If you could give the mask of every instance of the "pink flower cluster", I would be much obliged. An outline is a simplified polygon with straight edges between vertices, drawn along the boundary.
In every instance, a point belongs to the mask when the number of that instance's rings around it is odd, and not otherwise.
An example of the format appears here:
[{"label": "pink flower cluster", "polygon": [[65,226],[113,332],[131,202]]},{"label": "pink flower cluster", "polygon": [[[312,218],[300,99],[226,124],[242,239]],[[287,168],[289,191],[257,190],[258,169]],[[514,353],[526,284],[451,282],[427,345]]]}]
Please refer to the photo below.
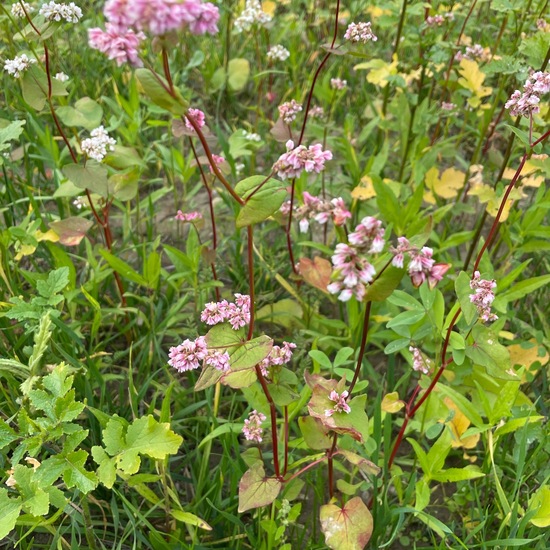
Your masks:
[{"label": "pink flower cluster", "polygon": [[303,145],[294,148],[294,144],[292,140],[286,142],[287,152],[281,155],[273,166],[273,170],[277,172],[278,176],[282,179],[290,179],[299,177],[304,170],[309,173],[313,172],[320,173],[325,167],[325,161],[332,159],[332,153],[328,150],[323,151],[321,143],[313,145],[308,148]]},{"label": "pink flower cluster", "polygon": [[263,436],[263,430],[261,425],[266,419],[265,415],[255,410],[250,412],[248,419],[245,419],[244,424],[242,431],[246,439],[250,441],[255,441],[261,444]]},{"label": "pink flower cluster", "polygon": [[488,61],[490,58],[490,52],[485,50],[480,44],[476,44],[473,46],[467,46],[464,51],[465,52],[458,51],[455,55],[454,59],[459,62],[463,59],[482,61]]},{"label": "pink flower cluster", "polygon": [[209,325],[215,325],[224,322],[228,322],[235,331],[249,324],[250,322],[250,309],[251,305],[250,296],[239,294],[235,294],[235,303],[224,300],[217,302],[211,302],[206,305],[201,315],[201,321]]},{"label": "pink flower cluster", "polygon": [[446,20],[454,21],[454,12],[447,12],[443,14],[437,14],[434,16],[428,16],[425,21],[426,25],[429,27],[438,26],[442,26]]},{"label": "pink flower cluster", "polygon": [[282,119],[286,124],[290,124],[295,120],[298,113],[302,111],[302,105],[298,103],[294,100],[289,101],[282,104],[278,107],[279,114]]},{"label": "pink flower cluster", "polygon": [[368,253],[378,253],[383,250],[385,243],[384,237],[385,231],[380,220],[369,216],[362,219],[360,223],[356,226],[355,231],[348,235],[348,241],[353,245],[362,250],[364,250]]},{"label": "pink flower cluster", "polygon": [[370,41],[376,42],[378,38],[372,31],[370,22],[361,22],[359,23],[350,23],[347,28],[346,32],[344,36],[345,39],[355,43],[359,42],[366,43]]},{"label": "pink flower cluster", "polygon": [[[215,155],[217,154],[212,154],[212,157],[217,166],[219,166],[226,162],[226,160],[223,156]],[[209,162],[209,169],[211,173],[214,173],[214,171],[211,164]]]},{"label": "pink flower cluster", "polygon": [[[199,109],[189,108],[188,113],[196,124],[200,128],[204,127],[205,123],[205,116],[204,112]],[[185,125],[188,130],[192,132],[196,132],[194,128],[189,121],[187,115],[184,119]]]},{"label": "pink flower cluster", "polygon": [[334,282],[330,283],[327,287],[328,292],[332,294],[339,294],[338,300],[347,301],[354,295],[359,302],[363,299],[366,291],[366,285],[372,281],[376,272],[374,268],[365,257],[361,256],[356,248],[344,243],[340,243],[336,245],[335,253],[332,257],[332,261],[335,271],[333,274]]},{"label": "pink flower cluster", "polygon": [[184,213],[180,210],[178,210],[175,219],[179,221],[186,222],[192,222],[197,220],[201,220],[203,217],[201,213],[197,211],[193,211],[188,213]]},{"label": "pink flower cluster", "polygon": [[550,91],[550,72],[545,72],[537,71],[530,76],[525,83],[523,93],[516,89],[504,107],[509,110],[512,116],[522,116],[529,117],[540,112],[540,96]]},{"label": "pink flower cluster", "polygon": [[327,286],[327,290],[333,294],[339,294],[338,300],[347,301],[354,295],[360,302],[364,297],[366,290],[366,285],[372,281],[376,272],[374,268],[364,255],[382,252],[385,244],[382,222],[373,217],[368,216],[362,219],[353,232],[348,235],[349,245],[341,242],[336,246],[335,253],[332,257],[332,262],[335,269],[333,275],[334,281]]},{"label": "pink flower cluster", "polygon": [[413,362],[412,367],[414,371],[420,372],[424,374],[429,374],[431,370],[432,364],[430,359],[424,357],[421,352],[417,347],[410,346],[409,349],[413,356]]},{"label": "pink flower cluster", "polygon": [[[351,218],[351,213],[347,208],[342,198],[338,197],[329,201],[312,195],[306,191],[303,194],[304,205],[294,205],[294,215],[299,222],[300,231],[304,233],[308,231],[310,222],[312,219],[321,224],[326,224],[331,217],[335,225],[343,225],[348,218]],[[290,201],[288,201],[281,206],[281,212],[286,215],[289,215]]]},{"label": "pink flower cluster", "polygon": [[329,395],[329,399],[335,403],[334,408],[325,410],[325,417],[331,417],[335,413],[339,413],[343,412],[347,414],[351,413],[351,409],[346,400],[349,394],[350,393],[346,390],[339,394],[334,390],[332,390]]},{"label": "pink flower cluster", "polygon": [[292,350],[296,348],[296,344],[289,342],[283,342],[282,346],[274,345],[271,350],[268,356],[259,363],[259,367],[263,376],[269,379],[269,368],[273,366],[280,366],[289,363],[293,354]]},{"label": "pink flower cluster", "polygon": [[494,290],[497,286],[495,280],[487,280],[481,279],[479,271],[476,271],[473,278],[470,283],[470,288],[476,292],[469,296],[471,302],[475,305],[482,320],[486,322],[497,320],[498,316],[491,312],[491,306],[495,298]]},{"label": "pink flower cluster", "polygon": [[330,83],[331,88],[335,90],[342,90],[346,88],[347,86],[347,81],[339,78],[331,78]]},{"label": "pink flower cluster", "polygon": [[135,66],[142,66],[139,56],[139,47],[145,36],[142,31],[146,31],[153,35],[162,35],[168,32],[187,28],[193,34],[216,34],[218,30],[219,11],[215,5],[209,2],[204,3],[200,0],[185,0],[181,2],[174,0],[107,0],[104,9],[104,14],[107,20],[106,29],[95,28],[89,29],[89,46],[107,55],[109,59],[115,59],[118,65],[128,62]]},{"label": "pink flower cluster", "polygon": [[403,268],[405,254],[408,254],[410,259],[408,270],[413,286],[420,287],[426,280],[430,288],[434,288],[443,277],[450,267],[450,264],[436,264],[432,257],[434,251],[429,247],[423,247],[420,249],[412,244],[404,237],[398,237],[398,247],[391,247],[390,250],[394,255],[392,261],[392,265],[399,268]]},{"label": "pink flower cluster", "polygon": [[205,365],[211,366],[223,372],[227,372],[230,367],[230,358],[228,353],[224,351],[208,349],[205,337],[201,336],[194,340],[187,339],[179,345],[170,348],[168,364],[180,372],[195,370],[201,366],[201,362]]}]

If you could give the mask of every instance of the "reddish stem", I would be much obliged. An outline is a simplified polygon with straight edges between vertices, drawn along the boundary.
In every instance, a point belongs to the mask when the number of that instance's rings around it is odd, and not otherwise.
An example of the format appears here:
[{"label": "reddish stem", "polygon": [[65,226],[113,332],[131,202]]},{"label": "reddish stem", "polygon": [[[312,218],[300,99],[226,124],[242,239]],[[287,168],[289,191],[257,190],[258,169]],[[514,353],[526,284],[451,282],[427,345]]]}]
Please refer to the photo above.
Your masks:
[{"label": "reddish stem", "polygon": [[369,325],[370,315],[372,302],[368,301],[366,304],[360,348],[358,356],[357,363],[355,371],[354,376],[348,390],[349,392],[348,399],[351,399],[351,394],[358,379],[360,372],[365,351]]},{"label": "reddish stem", "polygon": [[289,427],[288,408],[286,405],[284,408],[284,466],[282,475],[285,476],[287,472],[288,466],[288,462],[289,450],[288,446],[289,440]]}]

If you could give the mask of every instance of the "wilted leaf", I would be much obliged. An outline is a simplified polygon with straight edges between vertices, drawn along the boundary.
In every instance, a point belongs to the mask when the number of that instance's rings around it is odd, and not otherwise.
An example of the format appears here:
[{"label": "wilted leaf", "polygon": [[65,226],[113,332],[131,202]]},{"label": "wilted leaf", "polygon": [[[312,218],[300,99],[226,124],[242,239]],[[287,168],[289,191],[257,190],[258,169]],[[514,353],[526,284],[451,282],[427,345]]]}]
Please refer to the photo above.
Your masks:
[{"label": "wilted leaf", "polygon": [[373,184],[372,177],[366,175],[361,178],[359,185],[354,188],[351,192],[351,198],[359,200],[367,200],[376,196],[375,190]]},{"label": "wilted leaf", "polygon": [[463,187],[465,179],[465,173],[454,168],[448,168],[439,176],[439,170],[435,167],[433,167],[428,170],[425,177],[425,181],[427,188],[442,198],[448,199],[456,197],[459,190]]},{"label": "wilted leaf", "polygon": [[271,504],[277,497],[281,489],[282,484],[278,479],[266,477],[262,463],[255,463],[243,476],[239,483],[239,502],[238,511],[241,513],[251,509]]},{"label": "wilted leaf", "polygon": [[373,522],[371,513],[360,497],[354,497],[341,508],[333,504],[323,505],[320,510],[320,514],[321,528],[324,534],[326,543],[328,547],[334,550],[362,550],[370,540],[373,529]]},{"label": "wilted leaf", "polygon": [[389,413],[393,413],[397,412],[402,409],[405,405],[404,401],[400,400],[399,397],[398,392],[391,392],[393,393],[386,394],[383,398],[381,403],[381,407],[382,411]]},{"label": "wilted leaf", "polygon": [[463,58],[460,62],[459,74],[463,77],[458,79],[458,83],[474,95],[467,100],[471,107],[476,108],[480,106],[482,98],[491,94],[493,88],[482,86],[486,75],[480,71],[479,66],[476,61]]},{"label": "wilted leaf", "polygon": [[470,426],[470,421],[462,412],[456,403],[447,396],[443,400],[449,409],[454,412],[452,419],[447,424],[451,431],[452,437],[452,441],[451,443],[453,448],[463,447],[465,449],[472,449],[476,446],[480,438],[480,434],[476,434],[463,438],[463,435]]},{"label": "wilted leaf", "polygon": [[69,246],[76,246],[81,242],[87,231],[92,227],[93,222],[87,219],[80,217],[70,217],[65,219],[49,223],[49,225],[54,232],[59,236],[59,242],[64,245]]},{"label": "wilted leaf", "polygon": [[312,260],[308,258],[300,258],[298,266],[298,271],[305,281],[312,286],[328,294],[327,287],[330,282],[330,278],[332,273],[332,266],[331,262],[321,257],[317,256]]},{"label": "wilted leaf", "polygon": [[358,70],[365,69],[369,70],[367,77],[367,81],[373,84],[378,85],[383,88],[387,85],[389,77],[398,73],[398,60],[397,55],[394,55],[391,64],[382,59],[373,59],[367,62],[358,64],[353,67],[354,70]]}]

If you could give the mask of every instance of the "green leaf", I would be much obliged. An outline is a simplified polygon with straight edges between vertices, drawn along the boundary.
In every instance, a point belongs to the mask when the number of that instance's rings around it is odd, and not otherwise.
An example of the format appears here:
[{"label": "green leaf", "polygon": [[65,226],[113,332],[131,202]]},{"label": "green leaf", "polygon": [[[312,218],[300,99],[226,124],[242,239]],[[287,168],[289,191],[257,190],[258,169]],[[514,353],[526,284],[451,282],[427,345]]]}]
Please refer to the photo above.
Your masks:
[{"label": "green leaf", "polygon": [[510,289],[503,293],[498,295],[498,299],[507,302],[518,300],[533,292],[543,286],[550,284],[550,275],[541,275],[543,276],[534,277],[520,282],[511,287]]},{"label": "green leaf", "polygon": [[134,74],[142,90],[149,98],[152,102],[174,114],[179,115],[184,115],[187,110],[188,105],[177,88],[174,88],[172,96],[169,90],[169,86],[165,79],[158,75],[154,75],[149,69],[143,68],[137,68]]},{"label": "green leaf", "polygon": [[508,372],[511,368],[510,359],[510,354],[507,348],[498,342],[498,338],[491,330],[484,326],[478,324],[473,327],[472,333],[474,341],[473,344],[466,347],[466,355],[477,365],[485,367],[489,375],[499,379],[510,380],[514,380],[517,378]]},{"label": "green leaf", "polygon": [[416,498],[415,501],[415,510],[422,511],[429,504],[431,495],[429,484],[426,479],[422,478],[416,482],[415,489]]},{"label": "green leaf", "polygon": [[320,510],[320,515],[321,529],[324,534],[326,543],[328,547],[334,550],[360,550],[364,548],[370,540],[373,529],[373,519],[369,510],[360,497],[354,497],[341,508],[334,504],[323,505]]},{"label": "green leaf", "polygon": [[242,207],[237,217],[236,226],[239,228],[258,223],[266,219],[280,209],[287,194],[286,190],[281,182],[272,178],[268,179],[259,190],[252,195],[256,188],[266,180],[263,175],[252,176],[241,181],[235,186],[235,192],[247,202]]},{"label": "green leaf", "polygon": [[307,416],[298,418],[298,423],[304,440],[308,447],[314,450],[323,450],[330,449],[332,446],[333,438],[328,435],[328,430],[323,425],[319,419],[311,416]]},{"label": "green leaf", "polygon": [[373,178],[373,184],[376,194],[377,206],[382,216],[386,222],[394,224],[396,228],[400,228],[402,221],[402,209],[398,201],[396,196],[390,186],[376,178]]},{"label": "green leaf", "polygon": [[547,485],[543,485],[532,497],[529,502],[528,512],[533,510],[536,514],[530,518],[531,523],[537,527],[542,528],[546,528],[550,527],[550,487]]},{"label": "green leaf", "polygon": [[109,183],[107,175],[107,168],[103,165],[94,160],[88,160],[85,166],[78,164],[69,164],[63,167],[63,174],[77,187],[81,189],[86,189],[105,198],[109,196]]},{"label": "green leaf", "polygon": [[230,366],[232,371],[246,370],[254,367],[270,354],[273,344],[273,340],[265,335],[261,336],[245,342],[234,350],[230,355]]},{"label": "green leaf", "polygon": [[2,419],[0,419],[0,450],[20,438],[13,429]]},{"label": "green leaf", "polygon": [[332,370],[332,362],[326,354],[320,350],[309,350],[308,355],[322,367],[328,370]]},{"label": "green leaf", "polygon": [[392,354],[410,345],[410,338],[401,338],[392,341],[385,347],[384,352],[387,356],[388,355]]},{"label": "green leaf", "polygon": [[99,481],[108,488],[112,488],[116,479],[116,464],[115,466],[116,459],[109,456],[101,446],[93,446],[91,449],[91,453],[94,460],[98,465],[97,474]]},{"label": "green leaf", "polygon": [[443,482],[456,482],[484,477],[486,475],[477,467],[472,465],[468,465],[463,468],[451,468],[444,470],[440,470],[436,473],[431,474],[431,478],[436,481]]},{"label": "green leaf", "polygon": [[373,301],[377,302],[386,300],[394,291],[401,281],[407,270],[389,266],[380,277],[367,287],[364,299],[364,301]]},{"label": "green leaf", "polygon": [[144,287],[149,287],[148,281],[137,272],[128,264],[119,258],[107,251],[102,249],[100,253],[110,266],[113,269],[123,277]]},{"label": "green leaf", "polygon": [[255,463],[243,476],[239,483],[239,502],[238,511],[241,513],[251,509],[257,508],[271,504],[277,497],[281,489],[282,484],[278,479],[266,477],[262,463]]},{"label": "green leaf", "polygon": [[388,299],[390,303],[397,306],[420,311],[425,311],[424,306],[416,299],[405,292],[400,290],[396,290]]},{"label": "green leaf", "polygon": [[37,289],[40,295],[47,299],[61,292],[69,283],[69,271],[68,267],[62,267],[52,271],[48,274],[48,278],[45,280],[41,280],[37,281]]},{"label": "green leaf", "polygon": [[348,461],[353,465],[357,467],[359,470],[368,475],[380,475],[381,469],[377,465],[363,457],[357,454],[347,450],[341,449],[340,454]]},{"label": "green leaf", "polygon": [[250,64],[247,59],[237,58],[229,61],[227,69],[227,81],[229,88],[233,91],[241,91],[246,85],[248,81],[250,73]]},{"label": "green leaf", "polygon": [[109,187],[113,189],[113,195],[117,200],[128,201],[136,197],[138,190],[138,184],[140,173],[139,167],[135,166],[132,169],[112,175],[109,179]]},{"label": "green leaf", "polygon": [[[32,64],[25,72],[21,80],[23,98],[30,106],[38,111],[42,110],[46,103],[48,95],[48,78],[45,72],[38,66]],[[64,96],[68,94],[63,83],[54,78],[51,78],[51,93],[52,97],[57,96]]]},{"label": "green leaf", "polygon": [[96,101],[88,97],[83,97],[76,102],[74,107],[68,106],[61,106],[56,109],[57,114],[62,122],[67,126],[72,127],[82,127],[88,130],[92,130],[100,126],[103,115],[103,109]]},{"label": "green leaf", "polygon": [[470,276],[465,272],[461,270],[455,282],[455,290],[467,325],[470,325],[476,318],[478,314],[476,306],[471,302],[469,296],[474,293],[470,285]]},{"label": "green leaf", "polygon": [[59,457],[59,461],[63,461],[65,468],[63,474],[63,478],[68,488],[77,487],[84,495],[96,488],[98,481],[96,474],[86,470],[85,465],[89,454],[83,449],[77,451],[70,453],[63,457]]},{"label": "green leaf", "polygon": [[26,120],[17,120],[12,122],[6,126],[0,129],[0,151],[4,150],[9,149],[10,145],[9,141],[17,140],[22,133],[24,125],[26,124]]},{"label": "green leaf", "polygon": [[195,515],[191,513],[178,510],[172,510],[171,515],[177,520],[185,523],[189,525],[195,526],[208,531],[212,531],[212,528],[207,522]]},{"label": "green leaf", "polygon": [[406,325],[404,326],[409,326],[415,324],[419,321],[425,317],[426,313],[424,310],[420,311],[416,311],[410,310],[411,311],[406,311],[399,314],[387,323],[387,328],[391,328]]},{"label": "green leaf", "polygon": [[14,498],[10,498],[6,489],[0,487],[0,516],[2,519],[0,522],[0,540],[3,540],[12,530],[15,526],[17,519],[19,516],[22,508],[21,499],[20,497]]}]

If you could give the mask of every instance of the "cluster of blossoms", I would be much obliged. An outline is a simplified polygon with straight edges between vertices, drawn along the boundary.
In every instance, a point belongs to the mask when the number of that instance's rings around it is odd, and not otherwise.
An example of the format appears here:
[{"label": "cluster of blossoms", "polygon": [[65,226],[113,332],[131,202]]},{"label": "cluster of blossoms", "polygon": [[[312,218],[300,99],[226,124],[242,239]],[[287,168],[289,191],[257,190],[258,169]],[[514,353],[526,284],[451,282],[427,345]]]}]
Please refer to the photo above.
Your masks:
[{"label": "cluster of blossoms", "polygon": [[63,20],[72,23],[76,23],[83,17],[82,9],[73,2],[69,4],[62,4],[51,1],[42,5],[38,13],[43,16],[46,20],[59,22]]},{"label": "cluster of blossoms", "polygon": [[525,83],[523,93],[516,89],[505,105],[505,109],[509,109],[512,116],[517,116],[519,115],[527,117],[540,112],[540,96],[550,91],[550,72],[545,72],[537,71],[530,76]]},{"label": "cluster of blossoms", "polygon": [[447,12],[443,14],[437,14],[434,16],[428,16],[425,21],[426,25],[429,27],[438,26],[442,26],[446,20],[454,21],[454,12]]},{"label": "cluster of blossoms", "polygon": [[344,36],[345,39],[355,43],[361,42],[366,43],[370,41],[377,42],[377,36],[371,31],[371,22],[362,22],[358,23],[352,23],[348,25],[346,32]]},{"label": "cluster of blossoms", "polygon": [[81,143],[81,149],[87,156],[100,162],[104,159],[108,151],[113,151],[116,143],[116,140],[110,137],[102,125],[91,131],[90,136],[92,137],[84,139]]},{"label": "cluster of blossoms", "polygon": [[480,44],[476,44],[473,46],[467,46],[464,51],[465,52],[458,51],[455,55],[454,59],[459,62],[463,59],[473,60],[478,61],[488,61],[490,58],[490,50],[484,48]]},{"label": "cluster of blossoms", "polygon": [[168,364],[180,372],[198,369],[202,362],[204,366],[211,366],[223,372],[227,372],[230,367],[229,363],[230,359],[229,355],[226,351],[214,350],[208,350],[206,338],[201,336],[194,340],[187,339],[179,345],[170,348]]},{"label": "cluster of blossoms", "polygon": [[394,255],[392,261],[392,265],[399,268],[403,268],[405,255],[408,254],[409,258],[408,272],[411,278],[412,284],[416,287],[421,286],[426,280],[430,288],[434,288],[443,277],[450,267],[450,264],[436,264],[433,258],[433,250],[429,247],[424,246],[420,249],[412,244],[404,237],[398,237],[398,247],[391,247],[390,250]]},{"label": "cluster of blossoms", "polygon": [[[330,218],[337,225],[343,225],[348,218],[351,218],[351,213],[347,208],[341,197],[335,198],[329,201],[312,195],[306,191],[303,194],[303,205],[294,205],[294,218],[298,220],[301,233],[305,233],[309,230],[310,221],[313,220],[321,224],[326,224]],[[289,215],[291,201],[287,201],[281,207],[280,211],[285,215]]]},{"label": "cluster of blossoms", "polygon": [[275,60],[284,61],[289,58],[290,52],[285,48],[281,45],[273,45],[269,50],[267,54],[267,58],[273,61]]},{"label": "cluster of blossoms", "polygon": [[413,356],[413,362],[412,367],[414,371],[420,372],[424,374],[429,374],[432,368],[432,363],[430,359],[424,357],[419,349],[410,345],[409,350]]},{"label": "cluster of blossoms", "polygon": [[[200,336],[194,340],[187,339],[179,345],[170,348],[168,364],[180,372],[198,369],[201,365],[213,367],[222,372],[227,372],[230,367],[230,357],[227,351],[216,349],[208,349],[206,337]],[[235,331],[250,323],[250,295],[235,294],[235,302],[231,303],[226,300],[207,304],[201,315],[201,320],[209,325],[215,325],[222,322],[228,322]]]},{"label": "cluster of blossoms", "polygon": [[235,294],[235,303],[224,300],[217,302],[211,302],[206,305],[201,315],[201,321],[212,326],[224,322],[228,322],[234,330],[244,327],[250,323],[250,295]]},{"label": "cluster of blossoms", "polygon": [[342,90],[346,88],[347,86],[347,82],[345,79],[335,78],[331,78],[330,81],[330,85],[332,89],[338,90]]},{"label": "cluster of blossoms", "polygon": [[337,244],[332,260],[335,271],[333,275],[334,281],[327,286],[327,290],[332,294],[339,294],[338,299],[342,301],[348,301],[354,295],[359,302],[365,297],[366,285],[372,281],[376,273],[375,269],[367,259],[364,254],[372,254],[381,252],[384,247],[384,230],[380,221],[370,216],[362,219],[361,223],[356,226],[355,231],[349,234],[348,239],[351,245],[343,243]]},{"label": "cluster of blossoms", "polygon": [[60,73],[56,73],[54,77],[55,79],[61,82],[65,82],[69,80],[69,76],[62,72],[58,72]]},{"label": "cluster of blossoms", "polygon": [[254,24],[258,24],[260,26],[264,26],[271,21],[271,16],[262,10],[261,4],[260,0],[246,0],[245,7],[243,11],[235,21],[235,28],[238,33],[250,30]]},{"label": "cluster of blossoms", "polygon": [[104,8],[104,13],[107,20],[106,29],[95,28],[89,29],[89,46],[107,55],[109,59],[115,59],[119,65],[128,62],[135,66],[141,66],[138,50],[141,42],[146,38],[142,30],[154,35],[162,35],[168,32],[187,28],[193,34],[199,35],[207,33],[215,35],[218,31],[217,25],[219,18],[219,12],[217,7],[209,2],[204,3],[200,0],[185,0],[181,2],[174,0],[108,0]]},{"label": "cluster of blossoms", "polygon": [[268,356],[260,362],[259,367],[263,376],[269,379],[269,369],[274,366],[281,366],[290,362],[293,354],[292,350],[296,348],[296,344],[289,342],[283,342],[283,346],[274,345],[271,350]]},{"label": "cluster of blossoms", "polygon": [[545,20],[541,18],[536,21],[536,25],[537,29],[542,31],[545,32],[550,32],[550,24]]},{"label": "cluster of blossoms", "polygon": [[302,145],[295,148],[292,139],[286,142],[287,152],[281,155],[273,166],[273,170],[277,173],[280,178],[284,180],[299,177],[304,170],[309,173],[313,172],[320,173],[325,167],[325,162],[332,159],[332,153],[328,150],[323,151],[321,143],[313,145],[308,148]]},{"label": "cluster of blossoms", "polygon": [[259,134],[245,131],[243,135],[244,139],[248,141],[257,142],[261,142],[262,140],[261,136]]},{"label": "cluster of blossoms", "polygon": [[200,220],[204,218],[203,217],[201,213],[197,211],[193,211],[188,213],[184,213],[180,210],[178,210],[175,219],[179,221],[186,222],[192,222],[196,220]]},{"label": "cluster of blossoms", "polygon": [[[212,153],[212,157],[216,165],[219,166],[226,162],[226,159],[222,156],[217,155]],[[213,168],[211,164],[209,163],[208,162],[209,171],[213,174],[215,173]]]},{"label": "cluster of blossoms", "polygon": [[475,305],[482,320],[486,322],[497,320],[498,316],[491,312],[491,306],[495,298],[494,290],[496,287],[496,280],[487,280],[481,279],[479,271],[475,271],[473,279],[470,282],[470,288],[476,292],[469,296],[471,302]]},{"label": "cluster of blossoms", "polygon": [[447,102],[442,102],[441,107],[442,110],[449,111],[456,109],[457,105],[453,103]]},{"label": "cluster of blossoms", "polygon": [[11,13],[13,17],[18,18],[22,18],[26,17],[25,12],[28,14],[34,12],[34,7],[26,2],[22,2],[23,6],[18,2],[12,4],[11,9]]},{"label": "cluster of blossoms", "polygon": [[329,399],[335,403],[334,408],[325,410],[325,417],[331,417],[335,413],[339,413],[343,412],[347,414],[351,413],[351,409],[347,402],[347,398],[350,393],[346,390],[339,394],[334,390],[332,390],[329,395]]},{"label": "cluster of blossoms", "polygon": [[315,106],[311,108],[309,112],[309,116],[312,118],[321,118],[325,115],[324,110],[321,106]]},{"label": "cluster of blossoms", "polygon": [[279,114],[282,119],[286,124],[290,124],[295,120],[298,113],[302,111],[302,105],[298,103],[294,100],[289,101],[282,104],[278,107]]},{"label": "cluster of blossoms", "polygon": [[249,414],[249,418],[244,420],[244,425],[242,431],[246,439],[250,441],[255,441],[261,444],[263,436],[263,430],[261,425],[266,419],[265,415],[254,410]]},{"label": "cluster of blossoms", "polygon": [[[205,125],[205,113],[198,109],[190,108],[187,113],[193,118],[193,120],[200,129]],[[189,131],[195,132],[195,130],[189,121],[188,117],[184,117],[185,126]]]},{"label": "cluster of blossoms", "polygon": [[22,54],[19,56],[17,56],[12,60],[7,59],[4,65],[4,70],[8,72],[11,75],[17,78],[31,66],[31,64],[37,63],[35,58],[29,58],[26,54]]}]

